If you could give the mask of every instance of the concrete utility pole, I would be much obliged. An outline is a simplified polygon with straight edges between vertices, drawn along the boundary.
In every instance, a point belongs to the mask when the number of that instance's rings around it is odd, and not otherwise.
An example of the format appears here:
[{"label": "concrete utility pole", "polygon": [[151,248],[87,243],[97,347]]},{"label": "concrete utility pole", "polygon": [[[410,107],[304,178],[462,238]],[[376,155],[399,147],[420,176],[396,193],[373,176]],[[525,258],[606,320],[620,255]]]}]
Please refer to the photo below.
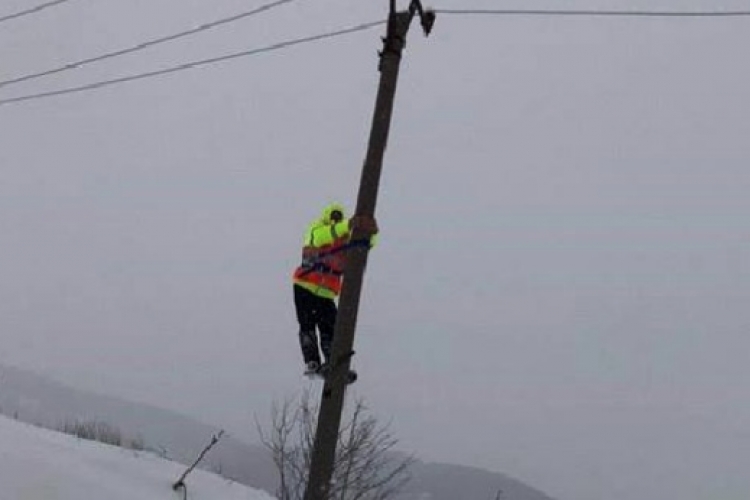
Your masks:
[{"label": "concrete utility pole", "polygon": [[[324,384],[308,480],[304,500],[328,500],[350,363],[353,352],[354,336],[364,272],[369,250],[366,246],[355,246],[348,251],[331,356],[331,371]],[[396,0],[390,0],[390,10],[383,50],[380,54],[379,70],[381,74],[367,153],[362,172],[355,215],[374,217],[383,158],[387,143],[402,52],[411,22],[415,15],[419,15],[425,35],[429,35],[435,20],[434,12],[424,10],[420,0],[411,0],[408,11],[396,12]],[[369,235],[356,228],[351,237],[352,241],[366,240]]]}]

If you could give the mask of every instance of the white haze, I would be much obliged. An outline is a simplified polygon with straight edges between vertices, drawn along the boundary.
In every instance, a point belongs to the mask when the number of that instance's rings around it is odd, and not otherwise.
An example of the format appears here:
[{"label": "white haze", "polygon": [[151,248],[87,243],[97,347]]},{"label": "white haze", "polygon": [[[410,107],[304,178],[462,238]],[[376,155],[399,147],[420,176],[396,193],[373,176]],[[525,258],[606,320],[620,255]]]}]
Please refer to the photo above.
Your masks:
[{"label": "white haze", "polygon": [[[377,211],[382,234],[367,271],[354,360],[361,379],[352,389],[392,425],[404,448],[426,460],[466,464],[505,472],[562,500],[747,499],[750,477],[742,467],[750,462],[750,307],[750,102],[747,48],[750,44],[750,18],[442,17],[428,40],[414,26],[405,52]],[[289,282],[305,227],[331,199],[354,203],[376,90],[380,29],[79,94],[0,107],[0,363],[17,365],[86,389],[174,409],[254,440],[253,414],[267,415],[271,402],[298,393],[304,381]],[[261,0],[141,0],[94,2],[78,0],[0,25],[0,79],[10,78],[170,34],[261,5]],[[189,38],[33,82],[0,88],[0,98],[115,78],[384,18],[387,1],[299,0],[272,11]],[[514,2],[434,0],[432,6],[669,9],[747,9],[747,2],[735,0]],[[0,15],[28,8],[28,0],[4,0]]]}]

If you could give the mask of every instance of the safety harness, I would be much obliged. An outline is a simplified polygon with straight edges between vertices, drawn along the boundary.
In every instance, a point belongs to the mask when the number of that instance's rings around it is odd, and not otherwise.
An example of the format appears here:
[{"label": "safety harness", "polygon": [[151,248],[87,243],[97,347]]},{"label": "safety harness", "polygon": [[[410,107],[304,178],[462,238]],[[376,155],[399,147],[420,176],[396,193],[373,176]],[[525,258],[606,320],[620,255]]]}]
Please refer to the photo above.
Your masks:
[{"label": "safety harness", "polygon": [[359,239],[350,241],[331,250],[323,251],[316,254],[315,257],[304,257],[301,264],[303,270],[296,276],[299,278],[303,277],[312,272],[319,272],[336,276],[342,276],[344,271],[335,270],[323,261],[331,256],[356,247],[366,248],[370,247],[370,239]]}]

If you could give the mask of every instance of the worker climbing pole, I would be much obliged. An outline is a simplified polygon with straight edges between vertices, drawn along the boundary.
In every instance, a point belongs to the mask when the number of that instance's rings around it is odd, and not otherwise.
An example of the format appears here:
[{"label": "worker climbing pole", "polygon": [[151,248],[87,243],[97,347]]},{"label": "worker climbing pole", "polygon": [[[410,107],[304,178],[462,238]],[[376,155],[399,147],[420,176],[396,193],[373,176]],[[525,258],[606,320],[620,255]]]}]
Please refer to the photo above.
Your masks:
[{"label": "worker climbing pole", "polygon": [[[324,382],[308,480],[303,500],[329,500],[329,492],[343,408],[345,390],[349,381],[350,363],[353,354],[354,336],[364,273],[370,245],[357,245],[348,251],[331,355],[330,371]],[[411,0],[407,11],[397,11],[396,0],[390,0],[390,9],[383,49],[379,54],[380,80],[367,151],[360,182],[355,215],[367,218],[374,218],[383,158],[387,143],[401,59],[408,31],[415,16],[419,17],[425,35],[429,35],[435,20],[434,12],[424,9],[420,0]],[[354,228],[351,241],[367,240],[370,236],[363,229]]]}]

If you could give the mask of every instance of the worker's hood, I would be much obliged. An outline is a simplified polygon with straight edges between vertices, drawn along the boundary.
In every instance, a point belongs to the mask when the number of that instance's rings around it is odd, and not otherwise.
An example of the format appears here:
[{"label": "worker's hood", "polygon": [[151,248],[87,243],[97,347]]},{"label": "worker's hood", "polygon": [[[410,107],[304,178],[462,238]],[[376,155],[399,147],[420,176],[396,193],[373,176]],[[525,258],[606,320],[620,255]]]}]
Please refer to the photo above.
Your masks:
[{"label": "worker's hood", "polygon": [[331,214],[335,211],[341,212],[343,218],[346,218],[346,213],[345,209],[343,205],[337,202],[333,202],[324,208],[321,216],[320,221],[324,224],[329,224],[332,222],[331,218]]}]

